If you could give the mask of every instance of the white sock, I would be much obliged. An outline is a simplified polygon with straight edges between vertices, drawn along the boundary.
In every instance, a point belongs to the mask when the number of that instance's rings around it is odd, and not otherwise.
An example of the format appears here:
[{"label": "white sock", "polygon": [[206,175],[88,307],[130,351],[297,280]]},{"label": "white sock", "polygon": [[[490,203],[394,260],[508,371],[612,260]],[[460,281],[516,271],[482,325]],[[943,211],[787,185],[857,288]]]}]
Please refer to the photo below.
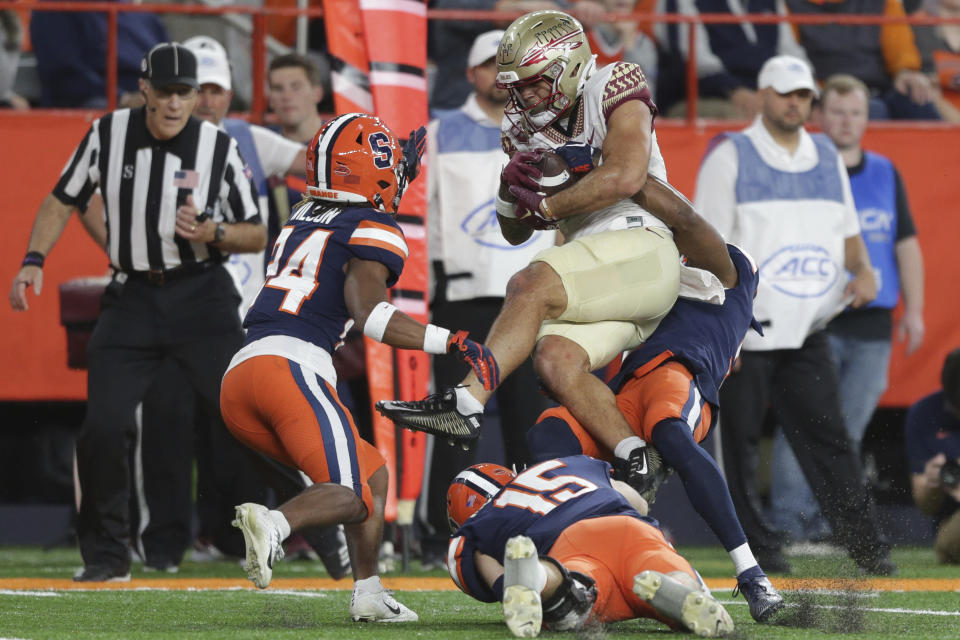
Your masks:
[{"label": "white sock", "polygon": [[460,386],[455,389],[457,401],[457,411],[463,415],[467,415],[483,413],[484,409],[484,405],[470,394],[466,387]]},{"label": "white sock", "polygon": [[379,576],[374,576],[360,580],[356,580],[354,583],[354,592],[361,594],[380,593],[383,589],[383,587]]},{"label": "white sock", "polygon": [[630,452],[637,448],[646,446],[646,441],[637,436],[630,436],[620,441],[616,446],[614,452],[615,457],[625,460],[629,458]]},{"label": "white sock", "polygon": [[281,534],[281,541],[282,541],[288,538],[291,532],[291,528],[286,518],[283,513],[277,510],[270,510],[268,513]]},{"label": "white sock", "polygon": [[735,566],[736,576],[744,571],[758,564],[747,542],[728,552]]}]

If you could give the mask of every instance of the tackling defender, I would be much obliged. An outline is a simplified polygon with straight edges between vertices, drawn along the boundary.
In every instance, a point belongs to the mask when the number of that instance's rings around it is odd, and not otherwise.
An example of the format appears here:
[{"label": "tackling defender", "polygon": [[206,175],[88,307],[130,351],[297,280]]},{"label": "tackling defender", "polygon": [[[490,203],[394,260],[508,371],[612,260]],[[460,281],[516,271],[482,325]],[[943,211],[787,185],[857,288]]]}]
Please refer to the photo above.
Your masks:
[{"label": "tackling defender", "polygon": [[308,192],[278,236],[267,268],[265,285],[245,318],[246,338],[223,378],[220,407],[226,424],[235,437],[247,445],[307,474],[315,484],[273,511],[253,502],[237,506],[234,524],[244,533],[248,577],[261,589],[271,582],[273,561],[283,556],[281,543],[293,530],[344,523],[355,581],[349,612],[355,621],[401,622],[417,620],[417,614],[398,602],[383,588],[377,575],[377,557],[382,531],[388,477],[381,453],[359,437],[352,418],[337,396],[332,354],[355,321],[371,339],[397,347],[443,354],[453,350],[484,378],[497,379],[487,348],[467,338],[466,334],[419,323],[387,303],[387,290],[400,276],[408,250],[394,216],[407,183],[418,175],[426,130],[413,132],[402,150],[394,134],[377,118],[357,112],[336,117],[321,129],[310,144],[306,160]]},{"label": "tackling defender", "polygon": [[[724,477],[711,456],[698,445],[716,422],[718,411],[718,388],[734,364],[741,343],[750,327],[763,334],[753,315],[753,302],[760,277],[753,259],[733,245],[725,245],[728,267],[716,271],[726,288],[722,305],[709,304],[680,298],[652,336],[625,359],[617,376],[610,383],[619,409],[636,435],[653,444],[665,463],[678,472],[692,505],[714,531],[733,561],[737,574],[737,587],[749,603],[751,616],[759,622],[766,622],[783,607],[783,600],[757,563],[735,511]],[[528,433],[528,442],[535,461],[580,454],[611,460],[611,446],[584,428],[565,407],[547,409]]]},{"label": "tackling defender", "polygon": [[612,622],[640,617],[653,618],[704,637],[718,637],[733,631],[733,623],[723,606],[714,600],[692,567],[666,542],[655,521],[644,516],[647,503],[626,484],[610,480],[610,464],[583,455],[545,461],[518,474],[498,465],[486,463],[471,466],[458,475],[447,493],[448,514],[453,532],[448,551],[448,566],[452,579],[463,592],[483,602],[502,601],[506,626],[518,637],[537,637],[543,623],[552,631],[577,631],[589,622]]}]

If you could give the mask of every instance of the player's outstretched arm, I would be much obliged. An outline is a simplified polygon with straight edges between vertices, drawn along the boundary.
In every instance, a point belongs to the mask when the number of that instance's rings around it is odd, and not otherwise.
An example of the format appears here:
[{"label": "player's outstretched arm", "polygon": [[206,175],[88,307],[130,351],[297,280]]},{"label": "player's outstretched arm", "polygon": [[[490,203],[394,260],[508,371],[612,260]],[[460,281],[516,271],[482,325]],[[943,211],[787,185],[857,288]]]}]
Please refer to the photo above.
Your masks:
[{"label": "player's outstretched arm", "polygon": [[737,271],[730,257],[725,240],[715,228],[695,210],[691,202],[670,185],[650,174],[641,190],[634,195],[633,200],[668,225],[674,233],[674,240],[679,251],[686,256],[689,266],[705,269],[718,277],[724,287],[731,288],[737,284]]},{"label": "player's outstretched arm", "polygon": [[487,347],[470,339],[465,331],[454,332],[431,324],[424,325],[396,308],[388,302],[386,285],[389,275],[387,267],[380,262],[352,258],[345,267],[344,299],[351,316],[367,337],[397,348],[421,350],[431,354],[453,354],[470,365],[484,387],[491,391],[499,385],[499,368],[493,355]]}]

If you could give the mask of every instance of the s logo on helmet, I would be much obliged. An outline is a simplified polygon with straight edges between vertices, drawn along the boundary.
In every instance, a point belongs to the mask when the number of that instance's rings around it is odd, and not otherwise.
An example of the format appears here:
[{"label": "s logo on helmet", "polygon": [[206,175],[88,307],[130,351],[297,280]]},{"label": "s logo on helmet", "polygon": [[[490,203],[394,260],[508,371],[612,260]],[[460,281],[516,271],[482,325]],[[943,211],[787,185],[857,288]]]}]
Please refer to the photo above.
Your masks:
[{"label": "s logo on helmet", "polygon": [[380,169],[385,169],[390,168],[393,164],[393,150],[390,139],[384,132],[374,132],[368,136],[368,142],[374,154],[373,160],[376,167]]},{"label": "s logo on helmet", "polygon": [[816,245],[792,245],[781,248],[767,259],[760,267],[761,278],[769,283],[776,290],[789,296],[803,298],[813,298],[823,296],[833,287],[839,277],[840,269],[826,249]]}]

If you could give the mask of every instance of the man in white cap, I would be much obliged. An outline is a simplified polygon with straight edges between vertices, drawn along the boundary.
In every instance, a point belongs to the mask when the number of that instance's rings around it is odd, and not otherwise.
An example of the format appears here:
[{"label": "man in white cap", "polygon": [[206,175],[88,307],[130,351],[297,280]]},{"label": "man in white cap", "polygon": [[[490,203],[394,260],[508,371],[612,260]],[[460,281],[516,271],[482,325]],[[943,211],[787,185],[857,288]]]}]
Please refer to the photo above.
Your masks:
[{"label": "man in white cap", "polygon": [[[555,231],[534,234],[528,242],[514,247],[504,240],[499,228],[494,201],[502,167],[509,161],[500,144],[500,125],[509,93],[495,86],[497,71],[496,56],[503,30],[493,30],[477,35],[468,53],[466,77],[474,89],[460,109],[445,113],[429,124],[427,140],[430,169],[428,176],[429,255],[434,271],[434,294],[431,306],[433,323],[454,322],[464,326],[472,335],[486,335],[502,305],[509,277],[527,265],[536,253],[555,244]],[[525,433],[548,403],[541,393],[530,360],[503,383],[497,394],[507,464],[517,464],[519,469],[529,462]],[[427,532],[423,543],[425,564],[441,564],[449,537],[445,501],[446,489],[459,471],[477,461],[475,451],[441,445],[443,449],[432,452],[428,474],[429,489],[419,515]],[[434,374],[438,388],[459,381],[465,372],[458,361],[442,357],[434,359]]]},{"label": "man in white cap", "polygon": [[752,254],[761,269],[754,314],[764,328],[764,335],[747,335],[738,366],[720,390],[722,448],[727,478],[737,513],[760,565],[770,572],[789,572],[790,566],[782,552],[782,537],[764,522],[756,480],[757,448],[768,408],[782,428],[841,545],[845,546],[864,574],[888,575],[897,571],[889,556],[889,546],[879,535],[875,511],[859,459],[847,438],[837,392],[837,373],[831,361],[828,339],[823,329],[829,319],[847,305],[859,307],[874,299],[878,288],[862,238],[846,170],[834,144],[823,134],[811,135],[803,128],[818,90],[807,63],[793,56],[776,56],[766,61],[757,78],[762,113],[742,132],[724,134],[710,147],[698,174],[695,206],[727,239]]}]

